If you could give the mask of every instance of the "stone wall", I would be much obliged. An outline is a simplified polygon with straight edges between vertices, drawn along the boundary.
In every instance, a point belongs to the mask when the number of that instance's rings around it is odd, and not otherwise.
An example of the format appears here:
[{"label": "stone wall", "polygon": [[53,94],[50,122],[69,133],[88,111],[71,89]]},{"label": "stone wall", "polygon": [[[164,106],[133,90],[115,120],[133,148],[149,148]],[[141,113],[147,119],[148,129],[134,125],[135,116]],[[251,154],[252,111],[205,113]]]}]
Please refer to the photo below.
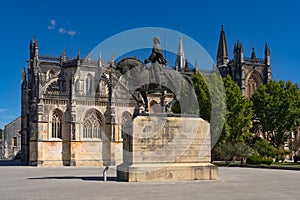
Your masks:
[{"label": "stone wall", "polygon": [[2,151],[3,155],[2,158],[5,159],[12,159],[19,158],[19,154],[21,149],[21,136],[19,133],[19,132],[21,128],[21,116],[5,126],[3,131],[2,140]]}]

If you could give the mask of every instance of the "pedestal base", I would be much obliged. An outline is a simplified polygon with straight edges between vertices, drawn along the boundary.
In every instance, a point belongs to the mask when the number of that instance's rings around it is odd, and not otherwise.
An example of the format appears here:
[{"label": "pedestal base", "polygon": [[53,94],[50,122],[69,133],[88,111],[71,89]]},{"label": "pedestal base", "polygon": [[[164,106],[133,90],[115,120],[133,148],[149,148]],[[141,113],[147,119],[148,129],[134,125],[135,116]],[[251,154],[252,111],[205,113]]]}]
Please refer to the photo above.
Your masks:
[{"label": "pedestal base", "polygon": [[119,181],[138,182],[163,181],[179,181],[202,180],[218,180],[218,169],[215,165],[208,163],[172,163],[168,164],[164,163],[162,164],[136,164],[130,165],[122,164],[117,167],[117,176]]}]

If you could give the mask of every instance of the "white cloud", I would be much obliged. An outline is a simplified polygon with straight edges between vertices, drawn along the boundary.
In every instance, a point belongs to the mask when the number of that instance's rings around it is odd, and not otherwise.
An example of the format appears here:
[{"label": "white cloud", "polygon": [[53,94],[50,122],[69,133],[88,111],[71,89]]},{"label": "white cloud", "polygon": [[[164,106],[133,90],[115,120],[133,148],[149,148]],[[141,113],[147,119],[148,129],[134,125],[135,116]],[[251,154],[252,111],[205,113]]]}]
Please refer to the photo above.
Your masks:
[{"label": "white cloud", "polygon": [[3,113],[7,111],[7,109],[5,108],[0,108],[0,113]]},{"label": "white cloud", "polygon": [[[56,21],[53,19],[50,20],[50,25],[48,26],[48,30],[57,30],[58,33],[64,35],[68,35],[72,37],[73,37],[79,33],[73,30],[69,30],[63,27],[61,27],[57,29],[56,26]],[[68,24],[70,24],[69,20],[67,23]]]},{"label": "white cloud", "polygon": [[76,35],[78,33],[74,31],[68,31],[68,35],[70,35],[72,37]]},{"label": "white cloud", "polygon": [[66,34],[67,33],[66,29],[62,28],[59,28],[58,32],[62,34]]},{"label": "white cloud", "polygon": [[48,27],[49,30],[54,30],[56,27],[56,21],[52,19],[50,21],[50,25]]}]

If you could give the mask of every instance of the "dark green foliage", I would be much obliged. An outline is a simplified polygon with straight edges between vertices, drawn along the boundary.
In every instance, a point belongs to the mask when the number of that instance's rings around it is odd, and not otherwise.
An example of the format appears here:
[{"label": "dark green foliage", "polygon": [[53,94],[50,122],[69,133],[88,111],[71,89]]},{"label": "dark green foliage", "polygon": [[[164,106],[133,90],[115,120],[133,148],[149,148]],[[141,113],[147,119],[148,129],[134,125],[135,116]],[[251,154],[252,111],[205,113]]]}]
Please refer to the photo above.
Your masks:
[{"label": "dark green foliage", "polygon": [[252,105],[250,101],[244,97],[243,97],[240,89],[238,85],[234,82],[230,76],[229,76],[224,79],[224,84],[226,91],[227,112],[226,113],[226,124],[228,125],[230,134],[229,134],[227,139],[232,142],[235,143],[239,142],[243,142],[246,136],[249,132],[249,130],[252,126],[252,109],[251,107]]},{"label": "dark green foliage", "polygon": [[254,153],[254,151],[251,147],[246,144],[242,142],[238,142],[233,145],[234,149],[233,155],[236,157],[240,158],[241,162],[242,165],[243,163],[245,158],[246,158],[250,155]]},{"label": "dark green foliage", "polygon": [[226,143],[222,142],[215,146],[215,149],[214,147],[213,152],[214,156],[213,156],[215,160],[219,160],[226,161],[228,163],[233,160],[234,149],[233,145],[230,143]]},{"label": "dark green foliage", "polygon": [[261,164],[270,165],[273,163],[273,159],[271,158],[264,158],[261,160]]},{"label": "dark green foliage", "polygon": [[262,158],[260,156],[256,155],[251,155],[253,156],[249,156],[246,160],[246,163],[252,165],[260,165],[262,161]]},{"label": "dark green foliage", "polygon": [[291,152],[289,150],[285,150],[281,147],[279,147],[279,148],[275,150],[276,160],[276,162],[280,162],[278,161],[284,162],[285,159],[287,155],[289,155]]},{"label": "dark green foliage", "polygon": [[257,139],[254,145],[254,147],[257,151],[262,157],[274,157],[275,155],[275,148],[270,144],[269,143],[267,140],[263,139],[259,139],[258,141]]},{"label": "dark green foliage", "polygon": [[216,155],[214,156],[220,160],[221,160],[229,162],[235,160],[233,159],[237,158],[241,160],[241,164],[243,164],[245,158],[254,153],[254,150],[249,146],[244,143],[241,142],[233,144],[234,143],[228,143],[222,142],[217,145],[213,152]]},{"label": "dark green foliage", "polygon": [[2,129],[0,129],[0,139],[2,139]]},{"label": "dark green foliage", "polygon": [[211,102],[209,92],[206,81],[204,79],[200,73],[195,73],[197,74],[192,75],[192,80],[194,85],[195,93],[196,94],[199,106],[199,116],[203,119],[209,121],[210,121],[211,113]]},{"label": "dark green foliage", "polygon": [[288,81],[287,82],[281,81],[272,81],[267,84],[260,87],[254,94],[252,98],[254,111],[254,118],[256,121],[256,127],[262,131],[264,138],[268,140],[276,149],[280,148],[288,138],[288,132],[293,130],[300,125],[300,92],[297,84],[293,84],[292,82]]},{"label": "dark green foliage", "polygon": [[212,75],[207,76],[197,73],[192,76],[192,80],[194,85],[195,93],[197,97],[199,108],[199,116],[210,123],[211,136],[212,146],[214,146],[218,141],[222,141],[225,137],[226,133],[226,126],[222,126],[224,125],[226,110],[226,102],[225,91],[223,83],[222,78],[215,73],[210,74]]},{"label": "dark green foliage", "polygon": [[295,154],[293,158],[295,163],[298,163],[296,162],[300,161],[300,154],[296,155]]}]

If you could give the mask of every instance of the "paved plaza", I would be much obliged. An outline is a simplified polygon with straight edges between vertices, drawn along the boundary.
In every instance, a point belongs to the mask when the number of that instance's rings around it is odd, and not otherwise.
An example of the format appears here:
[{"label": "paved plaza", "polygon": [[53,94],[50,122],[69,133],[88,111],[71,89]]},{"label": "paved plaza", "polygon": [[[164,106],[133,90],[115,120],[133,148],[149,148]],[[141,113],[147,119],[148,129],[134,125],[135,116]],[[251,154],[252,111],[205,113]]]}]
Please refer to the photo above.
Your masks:
[{"label": "paved plaza", "polygon": [[92,199],[156,199],[182,199],[186,200],[191,199],[195,200],[198,199],[252,199],[300,199],[300,171],[264,169],[240,168],[230,168],[224,167],[219,169],[220,180],[216,181],[198,181],[178,182],[136,183],[118,182],[115,178],[115,167],[110,168],[108,172],[109,177],[107,182],[103,181],[102,173],[103,167],[99,168],[63,167],[40,168],[25,166],[0,166],[0,200],[19,199],[25,200],[58,199],[83,199],[87,200]]}]

